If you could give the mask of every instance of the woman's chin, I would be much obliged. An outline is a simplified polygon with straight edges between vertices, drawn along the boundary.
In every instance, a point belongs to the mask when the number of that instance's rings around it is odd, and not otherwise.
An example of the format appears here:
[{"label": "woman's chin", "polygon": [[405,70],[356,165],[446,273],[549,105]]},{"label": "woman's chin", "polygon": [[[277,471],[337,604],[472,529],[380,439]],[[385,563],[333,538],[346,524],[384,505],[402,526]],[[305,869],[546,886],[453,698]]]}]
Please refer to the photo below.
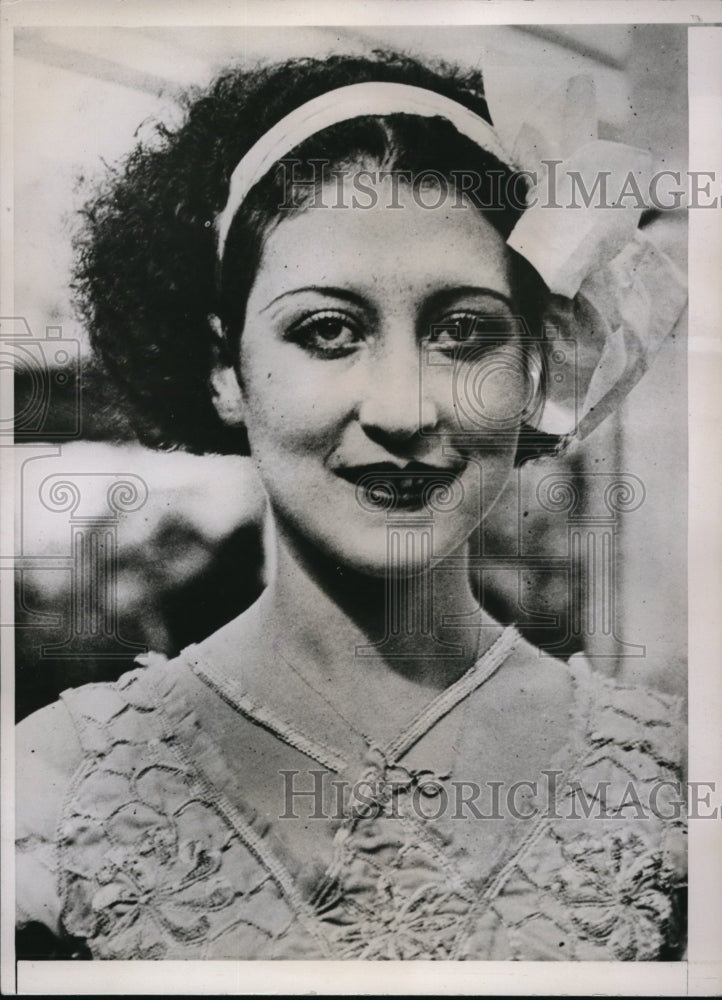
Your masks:
[{"label": "woman's chin", "polygon": [[449,557],[465,554],[468,537],[476,522],[464,533],[457,530],[448,534],[436,529],[434,523],[403,520],[391,524],[384,524],[378,528],[357,529],[348,524],[342,535],[327,531],[323,536],[296,538],[295,548],[305,554],[305,558],[325,565],[335,574],[346,572],[380,580],[416,577],[432,570]]}]

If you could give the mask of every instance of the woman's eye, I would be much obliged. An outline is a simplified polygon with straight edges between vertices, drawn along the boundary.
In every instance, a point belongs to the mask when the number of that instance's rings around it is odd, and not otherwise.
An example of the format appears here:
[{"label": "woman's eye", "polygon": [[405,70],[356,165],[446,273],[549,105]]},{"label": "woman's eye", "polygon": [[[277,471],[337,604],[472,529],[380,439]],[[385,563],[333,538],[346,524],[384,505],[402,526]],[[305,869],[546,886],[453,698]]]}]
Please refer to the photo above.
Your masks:
[{"label": "woman's eye", "polygon": [[454,352],[466,348],[472,348],[476,351],[496,348],[507,342],[514,332],[513,320],[508,316],[493,316],[472,312],[457,312],[447,316],[441,321],[431,327],[430,342]]},{"label": "woman's eye", "polygon": [[326,310],[308,316],[291,326],[286,337],[314,355],[329,358],[340,357],[352,352],[361,340],[362,336],[358,323],[347,315],[331,310]]}]

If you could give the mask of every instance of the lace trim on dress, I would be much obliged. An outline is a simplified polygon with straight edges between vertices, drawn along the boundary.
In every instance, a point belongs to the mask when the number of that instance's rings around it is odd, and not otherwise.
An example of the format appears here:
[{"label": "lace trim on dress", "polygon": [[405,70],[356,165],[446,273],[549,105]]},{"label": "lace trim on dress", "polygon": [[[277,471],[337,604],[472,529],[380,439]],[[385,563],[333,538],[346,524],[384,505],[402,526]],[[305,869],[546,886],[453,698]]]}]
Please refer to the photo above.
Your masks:
[{"label": "lace trim on dress", "polygon": [[276,716],[266,708],[249,697],[238,680],[229,676],[217,665],[202,658],[196,647],[189,647],[183,654],[193,672],[233,709],[251,721],[263,727],[288,744],[329,769],[338,772],[346,768],[345,758],[323,743],[305,735],[296,727],[289,722]]},{"label": "lace trim on dress", "polygon": [[513,626],[509,626],[466,673],[454,683],[440,693],[406,728],[402,733],[385,748],[385,755],[388,760],[395,762],[406,754],[408,750],[442,718],[449,713],[452,709],[493,676],[520,641],[521,636]]},{"label": "lace trim on dress", "polygon": [[[240,682],[216,665],[202,659],[196,646],[184,654],[193,672],[241,714],[272,732],[286,743],[338,773],[349,771],[349,764],[341,752],[302,733],[297,726],[275,716],[250,698]],[[497,671],[521,639],[519,632],[510,625],[475,663],[454,683],[442,691],[382,750],[377,750],[390,767],[403,757],[436,723],[485,682]]]}]

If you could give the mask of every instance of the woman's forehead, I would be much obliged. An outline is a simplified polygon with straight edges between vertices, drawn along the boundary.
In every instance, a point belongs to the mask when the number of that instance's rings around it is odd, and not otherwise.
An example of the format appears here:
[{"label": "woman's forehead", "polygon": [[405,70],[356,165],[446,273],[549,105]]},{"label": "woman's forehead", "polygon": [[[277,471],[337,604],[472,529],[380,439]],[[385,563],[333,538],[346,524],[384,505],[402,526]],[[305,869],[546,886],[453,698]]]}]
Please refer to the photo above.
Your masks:
[{"label": "woman's forehead", "polygon": [[510,290],[509,271],[510,253],[502,236],[474,206],[451,193],[443,202],[435,205],[430,192],[401,187],[390,205],[386,188],[364,176],[364,194],[350,178],[341,194],[335,184],[322,187],[314,204],[282,219],[267,236],[254,289],[255,294],[276,296],[295,287],[311,285],[372,286],[378,289],[441,287],[445,285],[480,285],[508,295]]}]

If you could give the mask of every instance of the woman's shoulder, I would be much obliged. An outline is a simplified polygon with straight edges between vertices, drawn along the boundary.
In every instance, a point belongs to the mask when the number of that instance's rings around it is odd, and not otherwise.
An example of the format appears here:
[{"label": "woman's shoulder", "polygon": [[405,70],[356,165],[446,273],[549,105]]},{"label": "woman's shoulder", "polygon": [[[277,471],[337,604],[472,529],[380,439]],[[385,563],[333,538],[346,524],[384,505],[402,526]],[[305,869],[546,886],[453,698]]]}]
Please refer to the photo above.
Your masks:
[{"label": "woman's shoulder", "polygon": [[[16,788],[14,817],[16,856],[16,892],[18,928],[24,935],[39,926],[49,929],[55,940],[60,940],[63,904],[58,885],[60,872],[59,845],[63,815],[72,794],[75,777],[87,759],[87,751],[72,712],[64,697],[43,707],[21,721],[15,729],[15,778]],[[25,938],[20,938],[17,946],[23,951]]]},{"label": "woman's shoulder", "polygon": [[[518,933],[519,899],[527,896],[532,917],[524,916],[526,937],[515,958],[551,958],[563,944],[568,957],[592,960],[603,958],[647,960],[679,957],[683,945],[686,862],[684,775],[684,707],[682,699],[651,686],[608,675],[581,655],[566,662],[542,656],[533,647],[521,648],[518,675],[541,698],[539,718],[528,709],[523,739],[548,730],[551,719],[558,728],[557,753],[550,758],[540,755],[545,767],[540,776],[531,768],[534,807],[529,816],[529,831],[507,861],[493,906],[498,919],[512,933]],[[544,888],[540,888],[539,871],[544,871]]]},{"label": "woman's shoulder", "polygon": [[[565,771],[563,798],[566,804],[561,810],[565,819],[592,819],[591,828],[597,835],[604,826],[612,840],[619,834],[614,825],[632,823],[639,842],[676,843],[685,826],[686,725],[684,699],[645,683],[634,683],[622,678],[605,674],[582,656],[574,656],[566,666],[575,689],[573,714],[570,720],[567,763]],[[561,824],[571,829],[575,824]]]},{"label": "woman's shoulder", "polygon": [[57,701],[38,710],[17,724],[15,742],[16,805],[15,809],[16,891],[19,928],[40,924],[61,937],[67,916],[67,891],[62,887],[69,860],[82,841],[90,852],[96,832],[103,827],[103,815],[120,811],[131,801],[130,782],[122,782],[123,775],[131,779],[159,738],[154,681],[169,661],[153,654],[113,682],[91,683],[64,691]]},{"label": "woman's shoulder", "polygon": [[[266,927],[267,913],[280,922],[290,919],[269,882],[266,864],[245,844],[247,835],[255,845],[266,831],[262,819],[256,826],[229,803],[195,750],[208,747],[191,739],[198,726],[192,674],[182,656],[176,659],[152,658],[114,683],[92,684],[64,692],[60,701],[25,721],[21,732],[23,760],[38,757],[35,773],[41,778],[18,829],[17,866],[18,926],[25,933],[33,923],[45,926],[59,942],[85,942],[95,958],[209,957],[218,946],[226,957],[238,944],[237,897],[248,893],[252,926]],[[52,739],[43,731],[60,719]],[[254,943],[266,932],[250,932]]]},{"label": "woman's shoulder", "polygon": [[[57,888],[57,874],[56,833],[64,801],[67,797],[73,774],[82,760],[82,750],[70,714],[62,702],[58,701],[39,710],[19,723],[16,730],[15,750],[16,754],[15,838],[16,846],[16,894],[19,929],[37,925],[48,928],[53,935],[59,935],[62,907]],[[21,938],[18,942],[19,951],[23,952],[23,942]]]},{"label": "woman's shoulder", "polygon": [[648,682],[633,682],[617,675],[610,675],[595,667],[582,654],[571,658],[567,666],[576,694],[575,701],[578,728],[584,732],[588,742],[599,749],[615,746],[629,754],[638,754],[664,768],[680,773],[684,766],[686,742],[685,702],[683,697],[665,691]]},{"label": "woman's shoulder", "polygon": [[137,729],[142,721],[149,723],[157,703],[151,677],[170,662],[160,654],[150,654],[135,661],[139,664],[114,681],[91,683],[65,690],[56,701],[39,709],[21,721],[16,728],[16,767],[18,783],[23,782],[25,774],[33,779],[30,787],[56,789],[69,780],[88,755],[99,752],[106,743],[100,734],[109,728]]},{"label": "woman's shoulder", "polygon": [[35,851],[43,851],[56,841],[64,807],[72,791],[73,784],[80,769],[92,767],[92,761],[115,745],[129,745],[134,737],[139,745],[146,740],[152,727],[153,703],[148,683],[151,665],[156,668],[166,662],[164,657],[151,657],[113,682],[92,683],[64,691],[58,700],[39,709],[18,723],[15,736],[16,809],[15,816],[16,841],[20,852],[28,857]]},{"label": "woman's shoulder", "polygon": [[538,737],[540,759],[544,759],[541,747],[549,748],[556,742],[560,752],[554,756],[570,765],[575,760],[574,771],[601,780],[607,777],[635,779],[650,775],[655,781],[671,778],[683,781],[686,761],[686,724],[684,699],[647,683],[632,682],[609,672],[605,664],[593,663],[581,653],[566,661],[549,656],[527,642],[521,641],[510,658],[500,706],[521,725],[525,740],[532,741]]},{"label": "woman's shoulder", "polygon": [[600,666],[580,652],[565,660],[555,658],[523,640],[517,644],[514,657],[510,658],[509,681],[518,691],[541,709],[567,718],[571,731],[596,740],[617,741],[628,744],[632,738],[644,735],[643,744],[649,748],[668,743],[673,733],[684,735],[684,700],[682,696],[667,692],[649,682],[631,681],[610,671],[605,662]]},{"label": "woman's shoulder", "polygon": [[[61,699],[38,710],[20,722],[16,728],[15,752],[16,756],[16,782],[17,792],[16,827],[19,837],[31,835],[53,837],[60,805],[73,775],[83,758],[83,748],[70,712]],[[23,794],[24,789],[31,789],[33,794]]]}]

